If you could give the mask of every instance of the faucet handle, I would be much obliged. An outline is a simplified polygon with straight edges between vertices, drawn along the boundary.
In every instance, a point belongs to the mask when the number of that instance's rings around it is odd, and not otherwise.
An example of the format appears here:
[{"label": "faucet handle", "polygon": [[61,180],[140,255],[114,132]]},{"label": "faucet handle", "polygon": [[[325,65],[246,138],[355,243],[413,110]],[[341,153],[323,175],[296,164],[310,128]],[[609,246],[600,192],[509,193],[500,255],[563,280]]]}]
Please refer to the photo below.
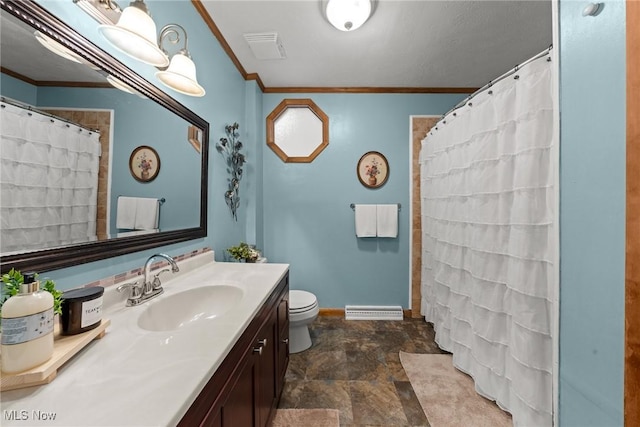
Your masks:
[{"label": "faucet handle", "polygon": [[162,287],[160,278],[160,274],[167,272],[171,272],[173,270],[169,268],[165,268],[157,272],[154,276],[152,283],[152,289],[155,290],[159,289]]},{"label": "faucet handle", "polygon": [[137,299],[141,298],[143,289],[140,285],[140,281],[135,281],[137,282],[132,282],[120,285],[116,288],[117,291],[121,293],[125,291],[127,289],[131,289],[130,296],[129,294],[129,299]]}]

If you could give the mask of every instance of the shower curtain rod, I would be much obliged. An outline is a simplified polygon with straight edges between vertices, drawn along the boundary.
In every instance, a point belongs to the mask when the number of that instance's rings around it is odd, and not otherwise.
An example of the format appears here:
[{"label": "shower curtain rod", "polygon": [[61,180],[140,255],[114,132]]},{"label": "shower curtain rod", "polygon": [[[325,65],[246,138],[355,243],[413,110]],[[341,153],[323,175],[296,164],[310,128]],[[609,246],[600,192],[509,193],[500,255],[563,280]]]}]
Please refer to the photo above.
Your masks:
[{"label": "shower curtain rod", "polygon": [[[39,114],[54,119],[58,120],[62,122],[67,123],[67,127],[73,125],[77,127],[90,133],[90,134],[94,132],[99,134],[101,132],[96,129],[92,129],[72,121],[55,115],[38,109],[28,104],[9,98],[2,96],[0,98],[1,102]],[[4,108],[4,104],[0,107]]]},{"label": "shower curtain rod", "polygon": [[[467,104],[472,99],[479,94],[490,88],[498,82],[514,74],[524,66],[542,57],[549,55],[554,45],[550,45],[548,48],[529,59],[517,65],[494,80],[492,80],[468,96],[443,115],[436,125],[445,119],[448,115]],[[549,62],[550,58],[548,58]]]}]

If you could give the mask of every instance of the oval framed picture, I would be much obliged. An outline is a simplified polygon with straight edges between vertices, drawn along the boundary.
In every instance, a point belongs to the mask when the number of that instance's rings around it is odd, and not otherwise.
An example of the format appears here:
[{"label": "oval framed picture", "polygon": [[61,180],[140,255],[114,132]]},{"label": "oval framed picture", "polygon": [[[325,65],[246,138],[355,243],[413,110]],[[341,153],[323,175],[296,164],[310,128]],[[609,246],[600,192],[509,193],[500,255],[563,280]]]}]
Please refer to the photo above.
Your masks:
[{"label": "oval framed picture", "polygon": [[388,162],[384,155],[376,151],[370,151],[363,155],[358,162],[357,167],[357,175],[360,182],[367,188],[378,188],[385,184],[389,175],[389,167]]},{"label": "oval framed picture", "polygon": [[152,148],[148,146],[140,146],[135,148],[131,154],[129,161],[129,168],[132,175],[138,182],[149,182],[154,180],[157,176],[160,170],[160,159],[156,151]]}]

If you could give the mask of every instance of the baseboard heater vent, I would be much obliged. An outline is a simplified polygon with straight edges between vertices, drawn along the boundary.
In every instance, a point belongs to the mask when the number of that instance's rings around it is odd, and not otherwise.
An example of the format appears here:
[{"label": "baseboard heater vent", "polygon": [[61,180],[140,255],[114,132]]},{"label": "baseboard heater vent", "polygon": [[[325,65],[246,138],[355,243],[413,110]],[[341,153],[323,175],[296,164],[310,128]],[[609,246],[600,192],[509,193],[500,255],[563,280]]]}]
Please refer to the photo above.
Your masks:
[{"label": "baseboard heater vent", "polygon": [[401,306],[367,306],[345,305],[345,320],[403,320],[403,311]]}]

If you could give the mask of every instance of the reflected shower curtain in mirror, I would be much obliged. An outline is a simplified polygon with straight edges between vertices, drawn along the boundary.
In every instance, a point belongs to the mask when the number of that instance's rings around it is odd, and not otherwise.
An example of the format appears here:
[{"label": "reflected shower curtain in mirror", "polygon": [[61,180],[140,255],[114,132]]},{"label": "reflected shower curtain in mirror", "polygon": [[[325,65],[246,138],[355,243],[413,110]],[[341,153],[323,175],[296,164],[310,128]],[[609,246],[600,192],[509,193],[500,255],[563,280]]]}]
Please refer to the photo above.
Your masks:
[{"label": "reflected shower curtain in mirror", "polygon": [[1,213],[0,232],[0,251],[5,254],[17,251],[36,250],[95,240],[96,232],[97,188],[100,151],[99,134],[42,114],[3,102],[0,111],[0,206]]},{"label": "reflected shower curtain in mirror", "polygon": [[553,302],[558,280],[556,271],[557,239],[555,179],[557,160],[553,115],[552,86],[552,64],[544,57],[526,64],[514,75],[503,79],[442,120],[423,141],[420,155],[423,257],[421,294],[423,314],[427,322],[433,323],[438,346],[452,353],[454,366],[474,377],[476,391],[512,414],[515,426],[552,426]]}]

